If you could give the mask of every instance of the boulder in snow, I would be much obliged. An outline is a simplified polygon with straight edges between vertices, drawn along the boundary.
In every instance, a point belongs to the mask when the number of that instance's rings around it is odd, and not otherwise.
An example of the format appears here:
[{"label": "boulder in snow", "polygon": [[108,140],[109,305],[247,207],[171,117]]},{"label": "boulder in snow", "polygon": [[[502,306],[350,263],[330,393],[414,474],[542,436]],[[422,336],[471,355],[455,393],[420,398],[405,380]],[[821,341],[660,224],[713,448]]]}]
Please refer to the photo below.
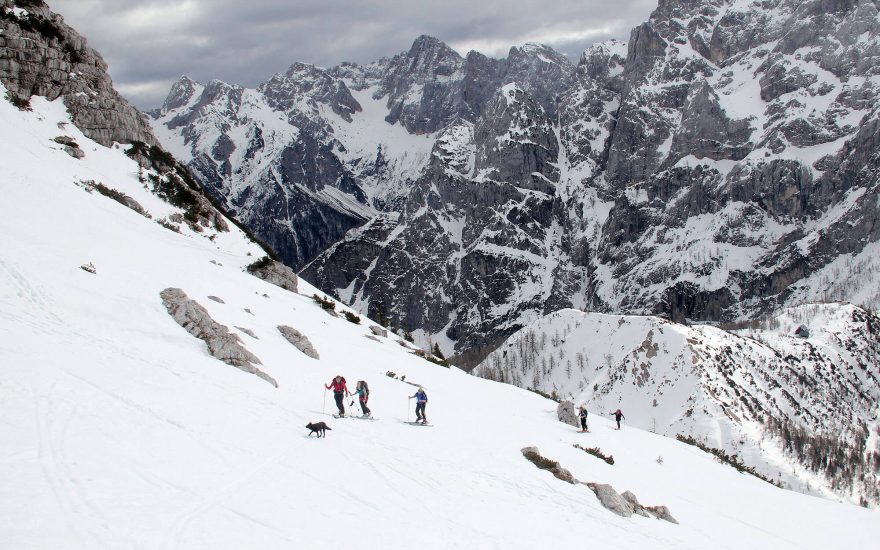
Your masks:
[{"label": "boulder in snow", "polygon": [[277,382],[270,376],[253,365],[261,364],[259,359],[242,346],[237,335],[230,333],[227,327],[214,321],[205,308],[187,296],[184,291],[178,288],[167,288],[160,293],[163,303],[174,320],[194,336],[206,342],[210,354],[216,358],[241,370],[256,375],[277,387]]},{"label": "boulder in snow", "polygon": [[634,512],[632,505],[619,494],[610,484],[591,483],[586,484],[596,495],[602,505],[613,512],[624,517],[630,517]]},{"label": "boulder in snow", "polygon": [[557,407],[557,418],[562,422],[579,428],[578,416],[575,411],[574,404],[570,401],[566,400],[560,402]]},{"label": "boulder in snow", "polygon": [[387,329],[385,329],[381,327],[376,325],[369,326],[371,331],[375,336],[386,337],[387,337],[388,333]]},{"label": "boulder in snow", "polygon": [[806,326],[802,324],[795,331],[795,335],[801,338],[809,338],[810,336],[810,332],[807,326]]},{"label": "boulder in snow", "polygon": [[679,523],[670,513],[668,507],[660,505],[662,506],[649,506],[645,508],[645,509],[659,519],[665,520],[675,524]]},{"label": "boulder in snow", "polygon": [[307,337],[292,327],[281,325],[277,328],[285,338],[298,349],[306,355],[314,359],[320,359],[319,355]]},{"label": "boulder in snow", "polygon": [[247,267],[247,272],[270,283],[292,292],[298,292],[298,277],[294,271],[285,265],[271,259],[266,256]]},{"label": "boulder in snow", "polygon": [[630,491],[626,491],[620,496],[627,502],[628,502],[633,509],[634,513],[644,517],[649,517],[649,515],[646,511],[644,507],[639,502],[635,494]]},{"label": "boulder in snow", "polygon": [[546,470],[550,472],[557,478],[566,482],[573,484],[578,482],[571,473],[570,471],[564,468],[556,461],[547,458],[541,455],[537,447],[532,446],[521,449],[522,455],[540,469]]}]

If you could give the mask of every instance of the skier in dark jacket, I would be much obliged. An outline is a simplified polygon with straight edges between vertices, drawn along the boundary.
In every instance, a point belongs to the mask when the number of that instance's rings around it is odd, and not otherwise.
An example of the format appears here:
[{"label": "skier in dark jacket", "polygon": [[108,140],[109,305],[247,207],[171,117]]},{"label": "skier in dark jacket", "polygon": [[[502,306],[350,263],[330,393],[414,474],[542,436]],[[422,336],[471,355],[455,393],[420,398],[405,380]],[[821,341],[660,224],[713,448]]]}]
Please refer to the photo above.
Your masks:
[{"label": "skier in dark jacket", "polygon": [[422,424],[426,424],[427,420],[425,412],[425,408],[428,400],[427,396],[423,388],[421,386],[414,395],[409,397],[409,399],[415,398],[417,399],[416,410],[417,422],[421,422]]},{"label": "skier in dark jacket", "polygon": [[369,389],[367,383],[364,381],[358,381],[356,385],[356,389],[355,393],[357,393],[359,399],[359,403],[361,407],[363,413],[363,417],[370,418],[371,416],[371,412],[367,405],[367,403],[369,396]]},{"label": "skier in dark jacket", "polygon": [[619,408],[617,410],[611,413],[609,413],[614,415],[617,423],[617,427],[618,431],[620,429],[620,425],[621,419],[625,419],[625,417]]},{"label": "skier in dark jacket", "polygon": [[587,425],[587,421],[588,413],[585,407],[581,407],[580,410],[579,417],[581,425],[582,430],[581,431],[585,432],[589,431]]},{"label": "skier in dark jacket", "polygon": [[339,412],[339,416],[343,417],[345,413],[344,408],[344,397],[350,394],[347,388],[345,378],[340,375],[336,375],[329,385],[325,385],[325,389],[333,389],[335,401]]}]

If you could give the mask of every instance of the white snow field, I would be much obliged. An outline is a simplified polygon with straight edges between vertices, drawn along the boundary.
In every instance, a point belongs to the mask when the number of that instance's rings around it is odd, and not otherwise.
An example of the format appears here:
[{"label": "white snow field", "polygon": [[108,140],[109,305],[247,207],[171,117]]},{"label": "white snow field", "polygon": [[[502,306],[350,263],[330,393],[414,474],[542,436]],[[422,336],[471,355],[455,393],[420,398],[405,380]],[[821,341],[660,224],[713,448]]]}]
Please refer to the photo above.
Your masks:
[{"label": "white snow field", "polygon": [[[171,231],[154,222],[175,210],[150,194],[137,179],[137,166],[118,150],[95,145],[69,123],[63,104],[33,97],[33,113],[21,112],[0,100],[0,518],[0,549],[204,548],[506,548],[741,549],[872,548],[880,538],[878,513],[782,490],[720,464],[697,449],[638,429],[613,430],[607,421],[592,417],[592,433],[582,434],[555,420],[555,403],[515,387],[483,380],[429,363],[391,338],[370,339],[369,320],[356,325],[323,312],[310,297],[314,289],[302,281],[299,296],[251,276],[242,269],[263,254],[238,231],[213,235]],[[279,382],[278,387],[208,356],[206,346],[173,321],[158,298],[165,287],[180,287],[226,326],[250,329],[258,339],[239,333],[243,344],[263,362],[261,368]],[[619,491],[632,490],[645,505],[666,504],[680,525],[641,517],[622,518],[603,508],[588,487],[564,483],[522,458],[520,448],[534,444],[581,480],[611,483]],[[336,374],[369,381],[376,422],[331,418],[332,400],[322,387]],[[429,428],[406,425],[413,385],[384,376],[389,369],[425,387],[429,397]],[[136,199],[154,217],[150,220],[108,198],[74,184],[80,180],[97,180]],[[304,332],[321,355],[318,361],[303,355],[278,333],[280,323]],[[81,161],[68,156],[51,137],[72,136],[86,153]],[[324,420],[333,428],[324,440],[308,437],[305,423]],[[616,458],[613,467],[571,446],[599,447]],[[79,269],[92,262],[96,274]]]}]

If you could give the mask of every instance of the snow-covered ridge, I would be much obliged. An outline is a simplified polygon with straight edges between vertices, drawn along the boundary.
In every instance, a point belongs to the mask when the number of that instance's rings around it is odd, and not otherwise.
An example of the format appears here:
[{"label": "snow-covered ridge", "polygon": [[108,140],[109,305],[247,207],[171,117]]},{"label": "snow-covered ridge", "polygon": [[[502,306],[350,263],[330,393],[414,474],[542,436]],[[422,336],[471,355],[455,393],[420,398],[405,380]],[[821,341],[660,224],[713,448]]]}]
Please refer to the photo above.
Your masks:
[{"label": "snow-covered ridge", "polygon": [[[795,489],[877,506],[880,501],[874,469],[880,458],[880,448],[870,446],[878,421],[877,403],[880,398],[880,371],[878,367],[880,318],[852,305],[814,304],[785,309],[776,316],[738,325],[733,333],[705,325],[685,326],[655,317],[621,316],[566,310],[551,314],[518,332],[474,370],[477,375],[572,398],[603,414],[622,407],[631,425],[672,437],[681,434],[695,437],[714,447],[741,454],[747,464]],[[851,447],[857,454],[810,471],[804,456],[812,442],[786,449],[784,430],[803,429],[806,436],[825,437]]]},{"label": "snow-covered ridge", "polygon": [[[296,294],[249,275],[245,268],[263,253],[237,229],[208,235],[171,231],[120,203],[75,185],[82,178],[95,179],[134,198],[155,217],[166,207],[139,182],[137,165],[118,147],[106,148],[59,124],[69,120],[61,104],[34,97],[28,113],[0,100],[0,191],[3,195],[0,249],[0,417],[0,487],[0,539],[10,548],[336,548],[346,533],[356,533],[365,547],[405,548],[417,541],[422,548],[539,548],[593,544],[623,549],[740,548],[796,549],[870,546],[880,535],[875,513],[786,491],[738,473],[692,447],[633,428],[615,432],[608,421],[593,419],[591,434],[578,434],[555,418],[556,404],[517,388],[480,379],[427,362],[398,338],[374,334],[366,317],[358,325],[326,313],[310,296],[318,291],[302,280]],[[279,387],[211,358],[203,344],[170,318],[159,295],[167,287],[180,288],[239,338]],[[667,505],[680,525],[641,517],[621,518],[603,507],[589,489],[561,482],[524,459],[519,450],[533,444],[581,480],[602,482],[633,491],[645,503]],[[331,418],[332,403],[323,386],[341,372],[349,381],[368,380],[375,422]],[[422,384],[428,392],[430,428],[405,425],[414,385]],[[315,360],[290,344],[278,330],[282,324],[306,335],[321,357]],[[51,139],[61,132],[76,140],[86,156],[77,160]],[[616,459],[613,467],[572,446],[598,446]],[[324,439],[309,437],[305,424],[322,419],[332,427]],[[90,262],[95,273],[79,268]]]}]

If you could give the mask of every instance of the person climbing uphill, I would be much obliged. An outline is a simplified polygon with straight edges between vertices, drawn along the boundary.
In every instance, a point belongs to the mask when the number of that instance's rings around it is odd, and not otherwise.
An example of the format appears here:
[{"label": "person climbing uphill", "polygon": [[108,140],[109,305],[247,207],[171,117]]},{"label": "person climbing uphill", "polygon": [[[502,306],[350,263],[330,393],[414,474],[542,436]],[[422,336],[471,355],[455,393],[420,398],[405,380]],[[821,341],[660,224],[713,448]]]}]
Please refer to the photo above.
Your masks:
[{"label": "person climbing uphill", "polygon": [[325,385],[325,388],[333,390],[336,404],[339,412],[338,416],[344,417],[345,413],[344,408],[344,397],[350,394],[347,388],[345,378],[340,375],[336,375],[329,385]]},{"label": "person climbing uphill", "polygon": [[360,406],[362,410],[363,414],[362,416],[366,418],[371,418],[371,412],[367,405],[367,403],[369,396],[369,390],[368,386],[366,382],[362,380],[357,382],[356,387],[355,393],[357,393]]},{"label": "person climbing uphill", "polygon": [[423,424],[427,424],[427,420],[425,412],[425,408],[428,400],[427,396],[423,388],[419,387],[418,391],[414,395],[409,397],[409,399],[415,398],[417,399],[416,406],[416,410],[417,422],[421,422]]},{"label": "person climbing uphill", "polygon": [[587,420],[588,414],[587,409],[583,406],[580,408],[579,417],[581,425],[581,432],[588,432]]},{"label": "person climbing uphill", "polygon": [[620,425],[621,419],[625,419],[625,417],[619,408],[617,410],[611,413],[609,413],[614,415],[617,423],[617,427],[618,431],[620,429]]}]

